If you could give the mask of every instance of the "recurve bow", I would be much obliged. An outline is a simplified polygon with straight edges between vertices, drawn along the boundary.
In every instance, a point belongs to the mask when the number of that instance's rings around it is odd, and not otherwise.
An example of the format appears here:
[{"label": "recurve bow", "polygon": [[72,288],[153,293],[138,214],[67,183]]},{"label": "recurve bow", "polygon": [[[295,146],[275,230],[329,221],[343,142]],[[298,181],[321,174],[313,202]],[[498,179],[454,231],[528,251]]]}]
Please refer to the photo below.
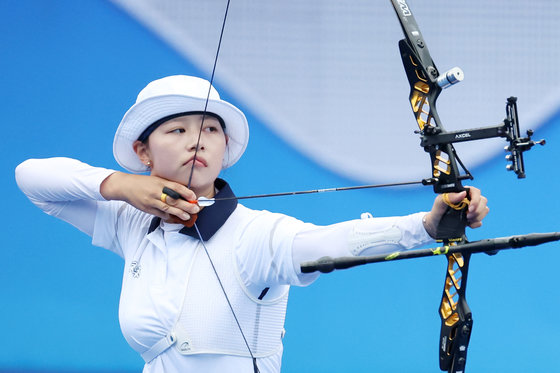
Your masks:
[{"label": "recurve bow", "polygon": [[[462,184],[462,180],[473,178],[457,155],[452,143],[496,137],[504,137],[508,142],[506,159],[510,162],[506,168],[515,172],[518,178],[525,178],[523,152],[537,144],[544,145],[544,140],[536,141],[530,140],[533,133],[530,129],[525,137],[521,137],[517,112],[516,97],[507,98],[506,117],[498,126],[486,127],[447,132],[442,125],[436,109],[436,101],[442,90],[461,81],[464,73],[457,67],[442,74],[438,71],[406,0],[391,0],[405,36],[398,44],[402,60],[410,86],[409,101],[419,129],[421,145],[431,157],[432,176],[422,181],[424,185],[432,185],[435,193],[459,192],[467,190]],[[435,249],[415,250],[378,256],[341,258],[324,257],[315,262],[303,263],[301,267],[304,273],[318,271],[326,273],[336,269],[342,269],[368,263],[438,255],[444,255],[448,258],[443,291],[439,309],[441,328],[439,343],[439,364],[441,370],[451,372],[464,372],[468,347],[473,323],[471,311],[466,300],[466,288],[470,257],[472,253],[483,252],[493,254],[502,249],[537,245],[560,239],[560,233],[533,234],[483,240],[471,243],[466,240],[465,229],[467,224],[466,213],[470,202],[466,199],[457,205],[448,202],[448,207],[437,229],[436,239],[444,245]]]}]

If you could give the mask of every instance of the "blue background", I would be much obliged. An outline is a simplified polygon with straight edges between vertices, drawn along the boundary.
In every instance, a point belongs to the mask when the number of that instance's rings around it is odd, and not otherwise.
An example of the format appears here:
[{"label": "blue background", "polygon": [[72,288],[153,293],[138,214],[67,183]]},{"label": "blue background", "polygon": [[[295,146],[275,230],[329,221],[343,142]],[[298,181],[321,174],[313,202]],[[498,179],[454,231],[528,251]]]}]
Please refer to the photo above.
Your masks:
[{"label": "blue background", "polygon": [[[0,92],[3,138],[1,154],[3,206],[2,233],[5,242],[0,252],[0,371],[114,372],[141,371],[144,362],[126,343],[119,329],[117,313],[123,262],[116,255],[90,245],[90,238],[68,225],[39,212],[17,188],[13,177],[14,167],[27,158],[67,156],[98,166],[119,169],[112,157],[112,140],[116,126],[143,86],[153,79],[172,74],[189,74],[209,77],[209,71],[200,71],[118,8],[106,1],[0,1],[0,42],[3,52],[0,61]],[[293,288],[288,309],[283,372],[372,372],[438,372],[439,305],[446,263],[442,257],[373,265],[323,276],[309,288]],[[557,265],[560,255],[558,243],[502,253],[492,258],[481,254],[472,258],[467,295],[475,319],[467,367],[470,372],[560,372],[556,358],[560,331],[556,316],[560,303],[557,287]],[[482,188],[492,210],[481,229],[469,232],[471,239],[558,230],[557,213],[560,204],[555,193],[559,178],[554,161],[560,156],[558,113],[540,127],[536,137],[546,137],[549,144],[526,155],[528,179],[518,181],[505,171],[502,156],[472,171],[477,179],[469,184]],[[351,185],[355,183],[326,171],[294,151],[264,126],[265,118],[256,118],[219,85],[219,67],[216,85],[223,98],[244,109],[250,122],[251,142],[242,160],[223,175],[240,195]],[[433,197],[430,187],[351,192],[247,201],[249,207],[282,212],[322,225],[358,217],[361,212],[370,211],[376,216],[399,215],[430,209]]]}]

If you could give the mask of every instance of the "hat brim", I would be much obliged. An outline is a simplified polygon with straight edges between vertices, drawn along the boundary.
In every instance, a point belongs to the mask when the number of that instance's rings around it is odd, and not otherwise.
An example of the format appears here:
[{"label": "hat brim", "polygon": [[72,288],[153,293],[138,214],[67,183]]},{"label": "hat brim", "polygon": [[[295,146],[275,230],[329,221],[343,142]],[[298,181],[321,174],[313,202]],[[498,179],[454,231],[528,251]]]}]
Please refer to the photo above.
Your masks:
[{"label": "hat brim", "polygon": [[[204,111],[207,100],[195,97],[175,94],[171,95],[162,95],[145,99],[132,106],[125,114],[115,134],[113,149],[115,160],[125,169],[134,173],[148,172],[149,168],[140,161],[133,148],[133,144],[144,130],[154,122],[167,116],[180,113],[194,111]],[[225,132],[228,137],[228,141],[222,167],[224,169],[230,167],[238,161],[244,152],[248,143],[249,133],[247,120],[244,114],[234,106],[224,101],[218,100],[208,100],[206,111],[220,116],[226,125]]]}]

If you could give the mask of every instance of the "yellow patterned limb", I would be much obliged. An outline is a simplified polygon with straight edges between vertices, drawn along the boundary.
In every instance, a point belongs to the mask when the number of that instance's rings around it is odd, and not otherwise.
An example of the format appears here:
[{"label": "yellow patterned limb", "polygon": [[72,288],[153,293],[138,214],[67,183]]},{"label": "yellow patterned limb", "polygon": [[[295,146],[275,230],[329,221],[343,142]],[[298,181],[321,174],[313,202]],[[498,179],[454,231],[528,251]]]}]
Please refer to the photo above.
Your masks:
[{"label": "yellow patterned limb", "polygon": [[457,204],[451,203],[449,199],[449,193],[444,193],[442,196],[444,203],[456,210],[461,210],[468,206],[470,202],[467,198],[465,198]]},{"label": "yellow patterned limb", "polygon": [[[447,326],[453,326],[458,322],[460,318],[457,311],[457,307],[459,296],[459,292],[462,286],[462,271],[465,263],[463,257],[460,253],[455,253],[448,256],[448,267],[446,275],[444,290],[440,307],[440,313]],[[455,338],[450,336],[450,340]]]}]

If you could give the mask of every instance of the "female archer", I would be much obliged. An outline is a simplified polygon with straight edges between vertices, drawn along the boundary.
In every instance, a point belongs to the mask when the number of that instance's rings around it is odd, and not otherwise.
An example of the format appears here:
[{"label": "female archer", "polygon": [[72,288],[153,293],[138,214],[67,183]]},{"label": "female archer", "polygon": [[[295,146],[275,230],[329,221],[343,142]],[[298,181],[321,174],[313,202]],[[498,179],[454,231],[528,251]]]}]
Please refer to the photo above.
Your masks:
[{"label": "female archer", "polygon": [[[318,274],[301,274],[300,264],[326,255],[334,257],[378,254],[413,248],[431,242],[446,205],[441,196],[436,198],[431,210],[401,217],[373,218],[369,216],[328,226],[316,226],[282,214],[253,210],[238,203],[228,183],[218,178],[220,171],[235,164],[247,147],[249,132],[247,120],[240,110],[221,99],[209,82],[200,78],[178,75],[153,81],[141,91],[135,103],[125,114],[116,132],[113,149],[115,158],[129,173],[91,166],[69,158],[29,159],[16,168],[17,184],[31,201],[47,213],[68,222],[92,237],[93,244],[113,251],[125,261],[119,312],[121,328],[127,341],[145,360],[145,372],[279,372],[281,367],[283,327],[290,285],[305,286],[316,280]],[[467,218],[472,229],[478,227],[488,212],[487,202],[478,189],[471,188]],[[458,203],[465,198],[466,192],[448,194],[449,203]],[[216,203],[204,208],[196,203],[201,197],[214,198]]]}]

